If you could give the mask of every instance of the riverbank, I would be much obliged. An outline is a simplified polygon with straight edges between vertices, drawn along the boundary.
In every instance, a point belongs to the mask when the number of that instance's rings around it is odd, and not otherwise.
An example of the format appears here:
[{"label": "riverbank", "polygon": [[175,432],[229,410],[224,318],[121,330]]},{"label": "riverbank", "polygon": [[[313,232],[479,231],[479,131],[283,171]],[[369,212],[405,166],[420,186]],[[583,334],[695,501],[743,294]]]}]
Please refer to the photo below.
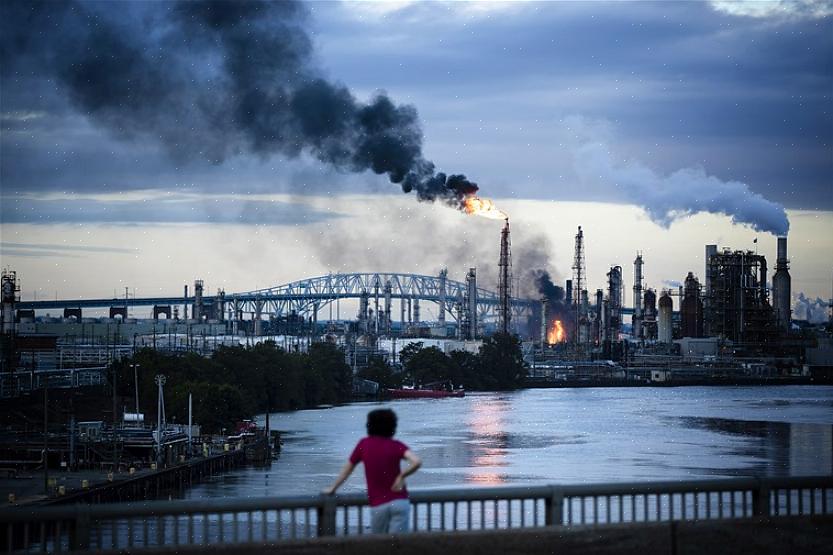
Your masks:
[{"label": "riverbank", "polygon": [[671,378],[654,381],[650,380],[620,379],[614,378],[571,378],[560,380],[552,380],[541,378],[528,377],[524,384],[524,388],[534,389],[549,388],[630,387],[673,387],[704,386],[708,387],[731,386],[753,386],[830,385],[829,381],[817,381],[810,377],[779,377],[775,378],[743,377],[719,377],[682,379],[678,378]]},{"label": "riverbank", "polygon": [[47,479],[42,471],[0,478],[0,495],[11,504],[33,506],[79,503],[99,503],[132,501],[164,498],[174,491],[179,498],[185,489],[212,477],[242,467],[247,461],[245,449],[237,449],[206,457],[197,457],[160,469],[145,469],[115,474],[97,470],[65,471],[51,470]]}]

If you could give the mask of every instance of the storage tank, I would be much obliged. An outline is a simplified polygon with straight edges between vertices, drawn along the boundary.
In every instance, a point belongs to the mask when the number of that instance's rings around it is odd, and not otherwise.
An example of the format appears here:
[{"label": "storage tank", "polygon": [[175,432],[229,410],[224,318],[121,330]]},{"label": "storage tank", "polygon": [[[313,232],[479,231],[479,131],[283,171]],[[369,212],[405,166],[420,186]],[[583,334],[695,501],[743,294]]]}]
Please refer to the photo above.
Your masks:
[{"label": "storage tank", "polygon": [[663,291],[659,301],[658,330],[658,342],[669,344],[672,342],[672,322],[673,302],[668,291]]}]

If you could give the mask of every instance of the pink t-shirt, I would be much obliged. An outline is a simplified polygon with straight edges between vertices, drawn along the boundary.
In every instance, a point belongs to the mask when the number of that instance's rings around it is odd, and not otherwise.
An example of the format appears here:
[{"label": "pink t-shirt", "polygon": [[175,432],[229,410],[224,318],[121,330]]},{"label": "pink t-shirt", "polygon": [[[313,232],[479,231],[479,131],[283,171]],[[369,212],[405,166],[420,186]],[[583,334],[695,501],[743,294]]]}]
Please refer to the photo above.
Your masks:
[{"label": "pink t-shirt", "polygon": [[404,443],[393,439],[379,436],[368,436],[359,441],[349,459],[354,465],[360,461],[364,463],[369,503],[371,507],[380,505],[396,499],[408,499],[407,488],[395,493],[391,488],[400,471],[400,462],[408,448]]}]

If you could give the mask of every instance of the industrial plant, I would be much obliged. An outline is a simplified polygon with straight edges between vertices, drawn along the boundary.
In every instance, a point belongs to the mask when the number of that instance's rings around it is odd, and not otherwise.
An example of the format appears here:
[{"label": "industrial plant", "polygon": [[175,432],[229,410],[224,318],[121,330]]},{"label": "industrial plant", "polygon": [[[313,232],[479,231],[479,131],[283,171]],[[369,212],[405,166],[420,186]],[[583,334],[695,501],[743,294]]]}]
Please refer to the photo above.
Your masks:
[{"label": "industrial plant", "polygon": [[343,348],[345,359],[357,373],[375,355],[396,367],[400,350],[413,342],[436,346],[447,353],[457,350],[476,352],[483,338],[495,333],[513,333],[522,339],[531,383],[604,379],[638,383],[721,378],[831,378],[830,326],[811,327],[791,319],[791,282],[786,237],[778,237],[775,273],[769,278],[766,257],[753,251],[706,245],[703,272],[689,271],[678,288],[661,288],[645,282],[643,268],[650,261],[637,251],[633,264],[631,304],[626,303],[625,271],[621,265],[610,266],[604,286],[593,289],[587,279],[584,229],[577,228],[571,277],[562,286],[552,283],[547,274],[538,273],[538,283],[519,285],[520,290],[538,289],[540,298],[514,295],[509,218],[497,211],[504,222],[499,235],[497,291],[484,288],[478,282],[477,268],[471,267],[458,282],[443,268],[434,276],[397,273],[330,274],[249,292],[208,294],[203,279],[183,287],[182,297],[137,298],[126,291],[124,298],[22,301],[19,296],[20,281],[14,271],[4,271],[2,278],[2,376],[0,394],[6,398],[37,387],[45,372],[71,376],[67,384],[106,382],[104,370],[109,363],[143,348],[208,355],[220,345],[250,345],[269,340],[290,351],[302,351],[315,342],[332,342]]}]

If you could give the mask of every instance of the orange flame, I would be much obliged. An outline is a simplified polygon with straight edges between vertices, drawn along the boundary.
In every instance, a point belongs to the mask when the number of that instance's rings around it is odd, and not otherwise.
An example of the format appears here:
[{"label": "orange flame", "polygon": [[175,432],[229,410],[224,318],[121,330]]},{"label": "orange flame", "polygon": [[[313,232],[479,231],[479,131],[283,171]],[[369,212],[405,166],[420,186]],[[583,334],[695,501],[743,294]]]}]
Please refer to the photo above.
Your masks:
[{"label": "orange flame", "polygon": [[463,210],[470,215],[476,215],[494,219],[508,219],[508,214],[500,210],[495,206],[494,202],[488,199],[483,199],[473,195],[466,197],[463,201]]},{"label": "orange flame", "polygon": [[566,335],[564,327],[562,321],[558,320],[553,321],[547,334],[547,344],[556,344],[565,341]]}]

